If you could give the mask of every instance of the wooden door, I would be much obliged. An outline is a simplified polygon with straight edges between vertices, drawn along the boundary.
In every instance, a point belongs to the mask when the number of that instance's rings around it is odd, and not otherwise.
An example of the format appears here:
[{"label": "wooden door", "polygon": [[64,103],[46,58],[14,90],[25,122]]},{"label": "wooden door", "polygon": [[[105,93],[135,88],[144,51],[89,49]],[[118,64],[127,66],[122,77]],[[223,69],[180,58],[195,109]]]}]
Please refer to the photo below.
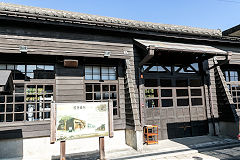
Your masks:
[{"label": "wooden door", "polygon": [[159,139],[167,139],[185,137],[203,135],[208,133],[206,113],[204,102],[203,86],[202,86],[200,78],[182,77],[176,77],[172,76],[168,77],[156,79],[145,79],[145,87],[144,91],[145,95],[145,123],[151,125],[159,125]]}]

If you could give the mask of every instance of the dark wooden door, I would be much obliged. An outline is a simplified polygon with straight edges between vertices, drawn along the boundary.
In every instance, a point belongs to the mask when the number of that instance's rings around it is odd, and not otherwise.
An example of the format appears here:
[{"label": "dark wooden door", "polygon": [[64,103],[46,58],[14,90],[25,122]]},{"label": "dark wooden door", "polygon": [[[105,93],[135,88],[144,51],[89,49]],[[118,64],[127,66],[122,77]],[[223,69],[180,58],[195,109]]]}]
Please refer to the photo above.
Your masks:
[{"label": "dark wooden door", "polygon": [[208,125],[206,115],[205,103],[203,86],[199,77],[182,77],[173,76],[169,77],[154,79],[145,79],[145,86],[144,90],[145,96],[145,113],[144,117],[145,121],[145,124],[154,125],[159,125],[159,139],[167,139],[185,137],[193,136],[204,135],[208,133]]}]

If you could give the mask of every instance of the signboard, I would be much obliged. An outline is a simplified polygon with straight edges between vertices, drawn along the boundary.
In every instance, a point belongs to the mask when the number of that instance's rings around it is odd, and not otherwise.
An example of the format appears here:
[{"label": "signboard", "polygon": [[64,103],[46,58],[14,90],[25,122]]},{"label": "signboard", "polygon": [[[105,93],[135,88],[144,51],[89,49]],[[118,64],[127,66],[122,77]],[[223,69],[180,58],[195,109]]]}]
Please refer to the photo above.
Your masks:
[{"label": "signboard", "polygon": [[51,132],[56,132],[51,134],[51,139],[55,139],[57,141],[63,141],[73,139],[85,138],[90,137],[101,137],[109,135],[109,124],[113,124],[109,120],[113,116],[109,116],[111,111],[108,102],[86,102],[82,103],[57,103],[53,104],[51,128]]}]

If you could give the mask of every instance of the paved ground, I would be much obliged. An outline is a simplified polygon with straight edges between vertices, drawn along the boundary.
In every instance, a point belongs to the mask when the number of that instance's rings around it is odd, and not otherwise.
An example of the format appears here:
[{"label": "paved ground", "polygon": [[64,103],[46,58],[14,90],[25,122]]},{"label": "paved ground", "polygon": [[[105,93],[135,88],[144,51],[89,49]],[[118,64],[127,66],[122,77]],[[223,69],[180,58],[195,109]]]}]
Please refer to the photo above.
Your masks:
[{"label": "paved ground", "polygon": [[226,160],[233,159],[240,160],[240,146],[236,147],[234,147],[223,149],[218,149],[211,151],[206,151],[201,153],[205,155],[210,155],[210,156],[218,158],[222,160]]}]

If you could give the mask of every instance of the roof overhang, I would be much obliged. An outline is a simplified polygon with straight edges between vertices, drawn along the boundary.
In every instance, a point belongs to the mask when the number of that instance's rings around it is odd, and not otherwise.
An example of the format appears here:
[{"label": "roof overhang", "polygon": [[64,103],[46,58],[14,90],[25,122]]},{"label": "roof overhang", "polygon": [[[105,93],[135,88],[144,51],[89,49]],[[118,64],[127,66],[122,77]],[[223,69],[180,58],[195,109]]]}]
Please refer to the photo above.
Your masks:
[{"label": "roof overhang", "polygon": [[0,93],[4,93],[6,92],[11,93],[13,90],[13,80],[12,76],[11,71],[7,70],[0,70]]},{"label": "roof overhang", "polygon": [[206,55],[204,56],[208,55],[209,57],[218,56],[227,56],[230,54],[226,51],[221,49],[214,46],[198,44],[181,43],[171,42],[156,41],[146,40],[134,39],[134,43],[138,46],[143,49],[148,53],[140,63],[139,65],[141,66],[142,65],[151,59],[154,55],[154,51],[156,50],[161,51],[185,53],[189,54]]}]

